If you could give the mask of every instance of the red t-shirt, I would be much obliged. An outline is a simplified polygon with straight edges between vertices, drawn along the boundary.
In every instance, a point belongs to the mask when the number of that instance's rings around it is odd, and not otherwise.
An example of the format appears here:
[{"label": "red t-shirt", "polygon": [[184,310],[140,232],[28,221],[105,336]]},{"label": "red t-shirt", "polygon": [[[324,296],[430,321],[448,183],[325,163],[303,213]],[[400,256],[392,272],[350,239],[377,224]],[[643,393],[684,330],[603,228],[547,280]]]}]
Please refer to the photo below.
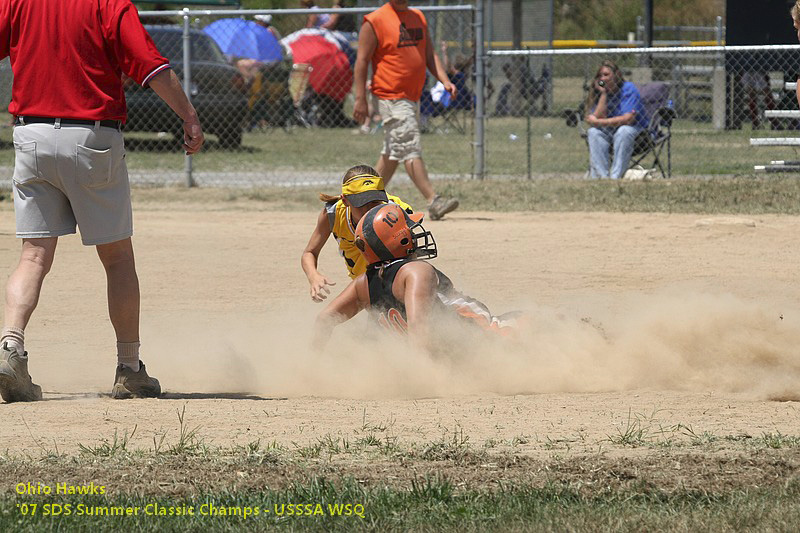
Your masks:
[{"label": "red t-shirt", "polygon": [[0,0],[0,59],[9,56],[14,77],[9,112],[14,115],[100,120],[109,119],[126,120],[126,106],[121,77],[122,72],[144,86],[154,75],[169,66],[168,60],[161,55],[140,22],[137,11],[130,0]]},{"label": "red t-shirt", "polygon": [[427,32],[427,22],[421,11],[411,8],[397,12],[389,2],[380,8],[364,16],[365,22],[371,24],[378,40],[372,59],[373,72],[372,85],[372,92],[381,99],[408,99],[414,101],[419,101],[424,86],[426,74]]}]

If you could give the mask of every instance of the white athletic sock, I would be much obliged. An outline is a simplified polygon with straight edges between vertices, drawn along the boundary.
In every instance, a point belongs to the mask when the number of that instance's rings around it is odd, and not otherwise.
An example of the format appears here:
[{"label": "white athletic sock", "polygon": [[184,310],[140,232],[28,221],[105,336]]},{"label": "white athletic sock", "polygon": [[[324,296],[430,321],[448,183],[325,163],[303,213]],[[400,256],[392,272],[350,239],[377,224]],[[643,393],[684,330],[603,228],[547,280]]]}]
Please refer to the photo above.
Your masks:
[{"label": "white athletic sock", "polygon": [[19,328],[11,327],[4,327],[2,331],[2,335],[0,338],[0,347],[6,342],[10,348],[15,348],[19,354],[24,354],[24,330]]},{"label": "white athletic sock", "polygon": [[118,363],[136,372],[138,372],[140,368],[139,353],[140,341],[127,343],[117,342],[117,357]]}]

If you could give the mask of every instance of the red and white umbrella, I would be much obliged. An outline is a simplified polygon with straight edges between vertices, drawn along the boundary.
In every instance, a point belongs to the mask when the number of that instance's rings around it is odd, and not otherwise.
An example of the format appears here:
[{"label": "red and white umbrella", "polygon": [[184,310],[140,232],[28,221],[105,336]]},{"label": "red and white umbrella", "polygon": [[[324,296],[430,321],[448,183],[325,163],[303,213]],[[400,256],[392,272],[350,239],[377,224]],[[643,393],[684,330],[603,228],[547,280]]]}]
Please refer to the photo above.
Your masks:
[{"label": "red and white umbrella", "polygon": [[353,74],[348,56],[342,48],[347,44],[335,37],[330,31],[308,28],[292,33],[280,41],[291,49],[294,63],[299,64],[309,64],[312,68],[309,77],[309,84],[316,93],[329,96],[340,103],[352,89]]}]

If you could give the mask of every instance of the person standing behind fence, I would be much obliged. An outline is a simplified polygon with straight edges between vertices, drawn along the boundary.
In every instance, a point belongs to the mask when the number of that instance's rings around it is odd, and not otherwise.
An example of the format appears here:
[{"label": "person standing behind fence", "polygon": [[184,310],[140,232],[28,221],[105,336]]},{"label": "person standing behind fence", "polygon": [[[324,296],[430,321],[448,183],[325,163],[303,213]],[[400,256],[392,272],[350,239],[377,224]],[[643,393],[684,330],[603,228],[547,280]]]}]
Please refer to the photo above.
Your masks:
[{"label": "person standing behind fence", "polygon": [[[638,89],[632,82],[625,81],[622,72],[614,62],[605,59],[599,68],[594,78],[587,97],[585,119],[589,126],[588,132],[588,142],[590,155],[591,177],[619,179],[627,169],[635,146],[636,139],[640,131],[647,127],[647,119]],[[613,146],[613,164],[608,160]]]},{"label": "person standing behind fence", "polygon": [[365,16],[360,32],[354,75],[356,98],[353,116],[360,125],[368,115],[366,91],[368,67],[371,61],[373,72],[371,91],[377,96],[385,134],[382,152],[376,168],[387,184],[396,170],[399,161],[403,161],[407,173],[427,202],[430,218],[436,221],[458,207],[458,200],[437,195],[429,179],[421,152],[419,117],[419,102],[425,81],[426,68],[441,82],[454,100],[457,92],[435,52],[427,27],[427,22],[421,11],[409,8],[407,0],[390,0],[387,4]]},{"label": "person standing behind fence", "polygon": [[75,233],[79,226],[84,245],[94,245],[106,272],[109,315],[116,334],[118,362],[112,394],[115,398],[159,396],[160,382],[149,376],[139,358],[139,309],[140,295],[131,240],[132,230],[131,202],[121,127],[126,118],[126,105],[121,79],[122,72],[145,87],[149,85],[183,120],[185,153],[197,153],[204,141],[201,125],[177,78],[144,29],[130,0],[104,0],[96,3],[83,0],[0,0],[0,59],[9,55],[14,76],[9,112],[16,117],[13,135],[15,154],[13,185],[17,237],[22,239],[21,259],[6,284],[5,324],[0,339],[0,394],[6,402],[41,400],[41,388],[33,382],[28,371],[28,356],[24,349],[24,331],[37,304],[44,279],[52,265],[59,236]]}]

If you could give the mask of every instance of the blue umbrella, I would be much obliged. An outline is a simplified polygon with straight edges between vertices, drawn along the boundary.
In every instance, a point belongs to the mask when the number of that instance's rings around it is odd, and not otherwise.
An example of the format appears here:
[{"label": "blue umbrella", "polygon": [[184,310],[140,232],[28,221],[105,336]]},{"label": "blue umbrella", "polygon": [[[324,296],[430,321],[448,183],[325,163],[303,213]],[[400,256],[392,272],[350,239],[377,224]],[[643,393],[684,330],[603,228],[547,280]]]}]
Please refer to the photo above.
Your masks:
[{"label": "blue umbrella", "polygon": [[262,61],[277,61],[282,59],[282,48],[273,34],[266,28],[259,25],[254,22],[236,18],[219,19],[204,28],[204,32],[214,39],[226,55],[254,59]]}]

